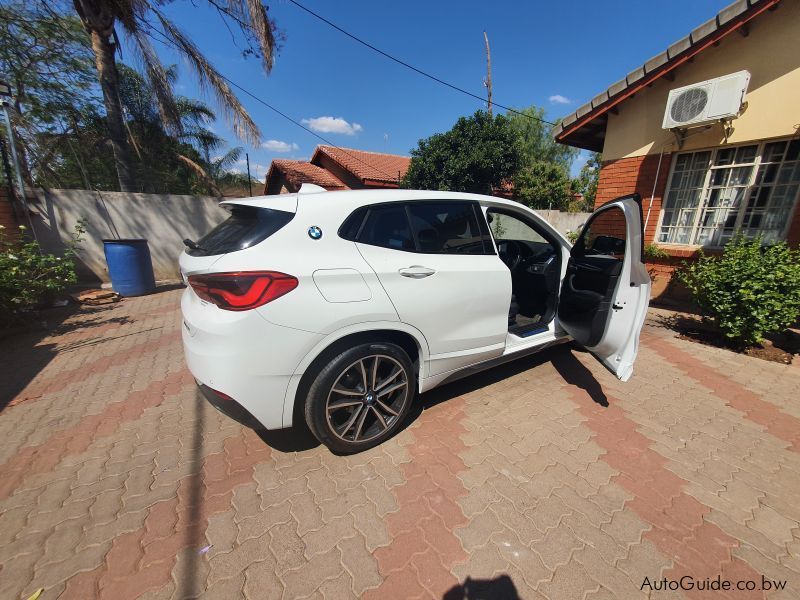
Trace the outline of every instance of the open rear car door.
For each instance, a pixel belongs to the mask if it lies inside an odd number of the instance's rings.
[[[627,381],[631,376],[638,349],[639,337],[644,322],[649,301],[651,283],[644,262],[641,198],[637,193],[609,202],[598,208],[589,219],[572,249],[561,288],[558,312],[559,323],[575,340],[589,351],[622,381]]]

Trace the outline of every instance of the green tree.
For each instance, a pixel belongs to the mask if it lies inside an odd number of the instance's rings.
[[[207,193],[220,194],[218,183],[227,182],[225,169],[230,166],[230,161],[223,164],[210,158],[210,152],[219,150],[225,142],[207,128],[215,117],[210,108],[200,101],[179,96],[175,97],[175,105],[181,121],[181,134],[171,134],[165,127],[159,115],[155,94],[148,81],[134,70],[121,63],[117,66],[120,77],[120,100],[126,117],[123,123],[133,152],[131,166],[135,182],[135,191],[166,193]],[[55,184],[61,187],[83,187],[89,189],[116,190],[117,178],[113,156],[109,153],[105,118],[96,110],[87,110],[80,114],[72,133],[52,136],[49,144],[56,149],[52,181],[43,177],[45,185]],[[232,161],[237,160],[243,149],[237,148],[226,154],[235,156]],[[175,76],[174,66],[165,70],[171,81]]]
[[[537,161],[526,165],[513,177],[515,199],[535,209],[569,210],[571,195],[569,178],[562,166],[557,163],[546,161]]]
[[[557,143],[551,134],[552,128],[545,120],[545,112],[543,108],[532,105],[517,112],[510,112],[507,116],[512,129],[519,135],[524,165],[531,166],[538,162],[547,162],[559,165],[565,173],[569,173],[571,166],[579,151],[579,149]]]
[[[125,36],[156,98],[160,117],[167,129],[180,133],[182,122],[167,72],[152,44],[153,40],[162,42],[185,60],[197,77],[202,87],[211,90],[237,136],[255,143],[260,142],[261,136],[258,127],[222,76],[187,35],[162,10],[166,0],[73,0],[74,7],[90,37],[107,120],[108,135],[115,163],[120,189],[126,191],[136,189],[133,161],[126,133],[116,58],[119,32]],[[235,31],[247,46],[244,54],[259,54],[265,74],[271,71],[279,39],[274,23],[268,16],[268,10],[261,0],[206,0],[214,8],[231,31]]]
[[[582,194],[584,198],[583,204],[584,204],[583,210],[592,211],[595,203],[598,185],[602,159],[602,154],[592,152],[583,166],[577,178],[572,181],[572,190]]]
[[[488,194],[506,184],[520,168],[522,161],[519,137],[505,116],[492,117],[482,110],[471,116],[459,118],[451,130],[420,140],[417,147],[411,151],[411,164],[402,182],[403,187],[421,189],[463,191]]]
[[[11,85],[14,93],[11,113],[15,139],[23,173],[28,184],[32,184],[37,172],[49,168],[52,148],[38,145],[43,135],[61,133],[72,130],[76,114],[89,109],[98,101],[91,48],[80,20],[46,4],[13,0],[0,5],[0,76]]]

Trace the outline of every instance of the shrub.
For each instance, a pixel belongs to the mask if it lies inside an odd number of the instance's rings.
[[[42,252],[37,242],[24,239],[25,227],[20,225],[23,235],[20,240],[9,239],[0,225],[0,323],[6,324],[22,318],[24,314],[47,302],[52,300],[70,284],[77,281],[74,260],[76,246],[81,240],[81,235],[85,230],[82,222],[79,222],[62,258]]]
[[[688,288],[702,311],[704,317],[709,318],[726,337],[738,345],[742,346],[760,343],[767,333],[783,330],[794,322],[800,314],[800,252],[790,249],[784,242],[762,247],[760,238],[751,241],[739,236],[727,244],[721,256],[706,256],[702,254],[696,262],[683,265],[675,274]]]
[[[644,249],[644,255],[646,260],[656,260],[669,258],[670,254],[653,242],[645,244]]]

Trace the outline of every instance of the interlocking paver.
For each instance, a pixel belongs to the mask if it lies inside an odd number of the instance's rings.
[[[676,339],[652,322],[645,328],[634,377],[623,385],[586,355],[561,346],[421,397],[426,408],[408,428],[378,448],[350,457],[335,456],[322,447],[283,451],[205,405],[183,365],[177,310],[179,289],[131,299],[102,310],[80,309],[55,330],[1,340],[0,389],[5,407],[0,417],[0,597],[26,597],[43,585],[46,598],[316,598],[428,598],[468,589],[513,590],[524,598],[636,598],[643,578],[678,576],[787,579],[788,587],[771,598],[800,596],[800,480],[798,370]],[[681,598],[681,592],[654,592],[650,598]]]

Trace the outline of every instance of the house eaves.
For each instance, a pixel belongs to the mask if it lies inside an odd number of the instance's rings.
[[[705,49],[717,44],[725,37],[736,31],[747,36],[747,23],[766,11],[774,9],[782,0],[738,0],[722,10],[713,18],[697,27],[688,35],[669,46],[666,50],[652,58],[569,115],[565,117],[554,127],[552,134],[559,143],[598,152],[602,151],[609,112],[616,113],[619,104],[663,77],[669,77],[671,72],[692,59]]]

